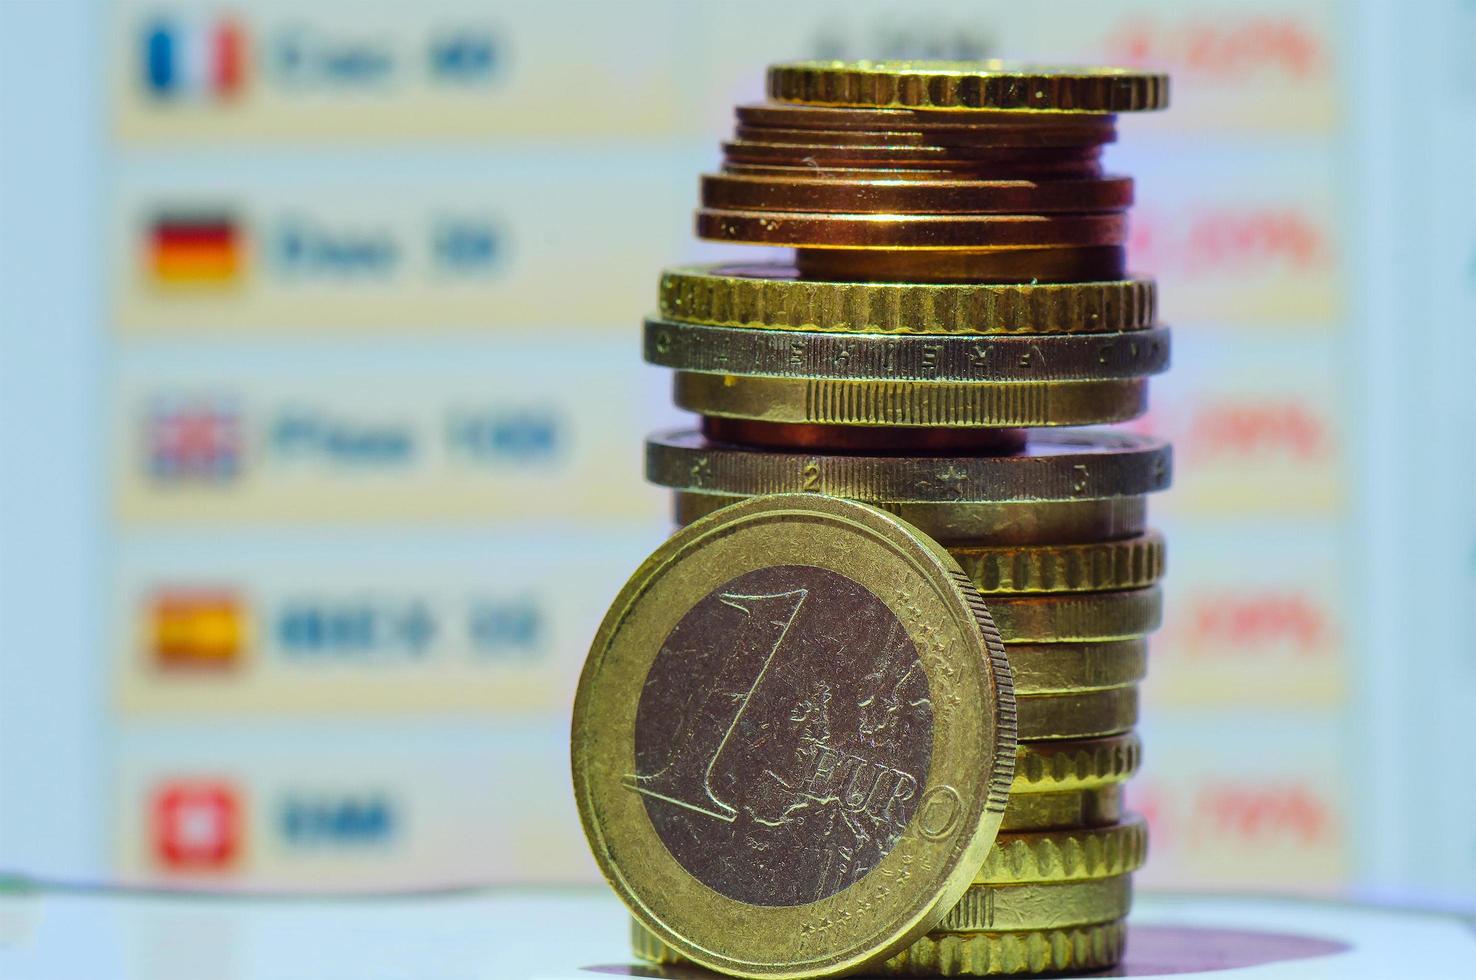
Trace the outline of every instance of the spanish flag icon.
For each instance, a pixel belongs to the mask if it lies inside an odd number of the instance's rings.
[[[154,281],[162,286],[229,286],[237,281],[243,265],[243,248],[242,237],[236,219],[226,212],[163,213],[154,219],[149,230],[149,263]]]
[[[152,599],[150,639],[155,666],[167,669],[228,669],[237,666],[244,655],[246,636],[246,619],[242,602],[235,594],[225,591],[171,589],[160,592]]]

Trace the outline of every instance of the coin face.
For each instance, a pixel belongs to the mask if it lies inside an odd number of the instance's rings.
[[[960,898],[977,873],[1003,817],[1013,767],[1015,719],[1009,665],[978,593],[941,547],[899,519],[861,503],[795,493],[741,502],[685,527],[651,556],[617,598],[596,637],[579,684],[572,733],[574,784],[582,821],[600,867],[640,923],[684,956],[713,969],[748,977],[824,976],[854,970],[893,954],[934,926]]]
[[[934,725],[928,680],[915,643],[885,602],[850,578],[824,567],[798,565],[760,568],[724,583],[693,606],[667,637],[647,677],[637,710],[635,734],[636,770],[627,785],[644,795],[648,816],[667,850],[697,879],[725,896],[760,906],[794,905],[826,899],[864,877],[894,848],[916,812],[920,787],[927,785]]]

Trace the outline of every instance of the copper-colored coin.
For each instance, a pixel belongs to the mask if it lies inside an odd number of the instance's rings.
[[[1059,146],[1095,146],[1116,140],[1115,119],[1109,115],[1031,114],[974,110],[945,110],[840,108],[774,102],[738,106],[734,109],[738,127],[759,130],[822,131],[828,134],[855,131],[921,135],[940,146],[977,143],[995,146],[1025,146],[1037,148]]]
[[[701,200],[704,207],[723,210],[846,213],[931,214],[1097,212],[1122,210],[1132,204],[1133,184],[1130,178],[1112,177],[1084,180],[1017,180],[977,181],[957,180],[917,181],[774,178],[730,174],[704,175]]]
[[[1101,147],[1034,148],[983,146],[944,147],[929,145],[897,145],[886,142],[871,144],[828,144],[818,140],[810,143],[791,143],[736,140],[722,143],[724,172],[741,173],[752,167],[784,167],[816,169],[844,169],[873,171],[873,177],[885,177],[884,171],[921,168],[960,178],[982,179],[1095,177],[1101,174]]]
[[[1003,428],[950,429],[946,428],[870,427],[759,422],[751,420],[704,417],[701,421],[702,432],[714,441],[772,448],[842,452],[904,452],[917,455],[970,453],[999,455],[1020,451],[1026,444],[1026,430]]]
[[[995,335],[850,334],[831,331],[777,331],[649,319],[644,323],[644,359],[649,363],[681,371],[739,377],[762,377],[813,380],[868,380],[923,383],[944,382],[1096,381],[1138,379],[1165,371],[1170,359],[1170,333],[1165,327],[1110,334]]]
[[[739,125],[734,130],[735,142],[774,145],[828,146],[898,147],[906,146],[944,150],[986,148],[1002,148],[1010,146],[1009,131],[1001,127],[957,127],[952,130],[892,129],[859,129],[791,128],[767,126]],[[1079,141],[1066,144],[1073,147],[1090,144]]]
[[[905,222],[886,214],[841,214],[723,210],[703,208],[696,212],[695,233],[705,239],[760,245],[855,248],[959,248],[1062,246],[1120,246],[1126,242],[1127,217],[1120,213],[1050,215],[1038,214],[979,215],[911,215]]]
[[[940,542],[975,544],[984,539],[1002,545],[1085,543],[1129,537],[1143,533],[1147,528],[1146,497],[1132,496],[1090,500],[1046,502],[964,503],[914,503],[874,502]],[[737,496],[679,491],[673,494],[675,523],[683,525],[744,498]]]
[[[1118,246],[1011,248],[979,250],[836,248],[796,248],[795,265],[803,278],[856,281],[977,284],[1074,283],[1122,279],[1126,274],[1125,250]]]

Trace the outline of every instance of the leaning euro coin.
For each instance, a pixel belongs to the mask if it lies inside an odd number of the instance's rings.
[[[938,925],[976,877],[1002,821],[1013,772],[1016,727],[1010,667],[979,593],[942,547],[894,516],[863,504],[809,493],[746,500],[696,521],[660,546],[620,592],[595,637],[575,698],[572,735],[573,788],[588,841],[606,878],[642,925],[686,959],[734,975],[760,979],[840,975],[883,961]]]

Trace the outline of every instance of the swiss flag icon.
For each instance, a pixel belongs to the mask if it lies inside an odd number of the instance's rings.
[[[168,783],[159,788],[154,797],[152,811],[154,852],[159,862],[168,869],[191,871],[214,871],[229,868],[240,854],[243,821],[240,795],[232,784],[216,780],[189,780]]]

